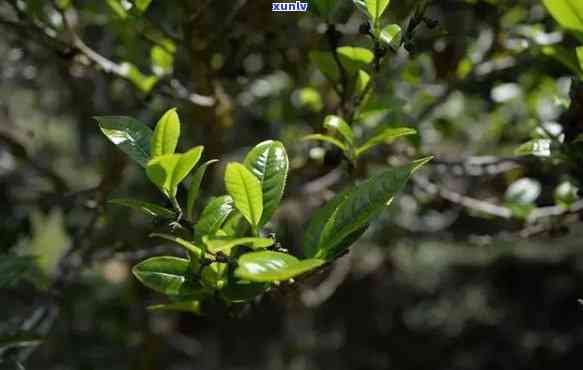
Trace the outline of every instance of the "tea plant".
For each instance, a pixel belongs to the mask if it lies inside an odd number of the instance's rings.
[[[123,198],[109,200],[113,204],[130,207],[151,216],[166,220],[173,233],[154,233],[150,236],[175,242],[185,250],[185,257],[159,256],[147,259],[134,266],[133,273],[145,286],[168,296],[171,303],[155,305],[152,309],[204,312],[205,304],[223,303],[226,308],[248,301],[280,284],[316,270],[345,252],[349,246],[363,234],[372,220],[382,212],[414,171],[429,160],[424,159],[399,167],[391,168],[339,194],[313,215],[306,226],[303,249],[305,258],[299,258],[290,254],[277,243],[276,234],[268,234],[265,228],[279,205],[284,192],[289,166],[286,150],[280,142],[271,140],[260,143],[248,152],[242,163],[232,162],[227,164],[224,176],[226,195],[212,198],[199,213],[194,210],[206,168],[216,160],[210,160],[198,166],[203,153],[203,146],[197,146],[183,153],[176,153],[180,132],[180,119],[175,109],[171,109],[160,118],[153,132],[147,125],[129,117],[96,117],[103,133],[116,145],[144,168],[146,176],[170,203],[172,208],[140,200]],[[180,186],[190,174],[191,180],[187,190],[186,203],[179,201]]]

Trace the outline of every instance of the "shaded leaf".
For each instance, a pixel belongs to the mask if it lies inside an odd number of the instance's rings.
[[[193,175],[191,183],[188,194],[187,203],[187,210],[186,214],[188,219],[191,220],[193,219],[193,212],[195,203],[198,198],[201,184],[205,174],[208,166],[213,163],[218,162],[218,160],[209,160],[203,164],[197,169]]]
[[[124,116],[99,116],[93,118],[98,121],[100,128],[103,133],[109,140],[143,167],[146,167],[150,157],[150,144],[153,133],[151,129],[143,123],[133,118]]]
[[[235,303],[243,302],[248,301],[267,291],[271,285],[264,283],[259,283],[251,282],[244,280],[234,280],[236,281],[229,282],[221,292],[221,295],[228,300]]]
[[[401,190],[412,173],[432,158],[424,158],[404,166],[391,168],[341,193],[331,200],[329,204],[325,206],[323,210],[315,213],[309,221],[304,239],[304,250],[306,256],[331,260],[349,246],[345,241],[349,239],[354,239],[353,236],[361,230],[383,211],[392,200],[395,194]],[[320,230],[319,236],[316,230]]]
[[[170,311],[187,312],[191,313],[200,314],[201,312],[201,306],[199,301],[188,301],[184,302],[178,302],[166,304],[161,304],[148,306],[147,309],[154,311]]]
[[[303,137],[303,140],[311,140],[324,141],[330,143],[334,145],[343,151],[347,151],[347,146],[335,138],[328,135],[318,134],[312,134]]]
[[[34,269],[36,265],[35,256],[20,256],[5,254],[0,254],[0,288],[6,288],[15,286],[19,281],[29,275]]]
[[[27,331],[18,332],[6,335],[0,335],[0,350],[16,347],[26,347],[35,346],[41,343],[45,339],[31,332]]]
[[[279,205],[284,192],[289,168],[289,160],[285,148],[281,142],[269,140],[256,145],[247,155],[243,163],[261,183],[263,198],[263,212],[258,226],[262,226],[268,222]]]
[[[150,203],[143,201],[127,198],[116,198],[108,201],[108,203],[116,205],[128,207],[141,212],[149,216],[156,217],[173,220],[176,219],[177,215],[174,211],[160,206],[155,204]]]
[[[188,279],[191,274],[190,262],[185,259],[175,257],[163,256],[158,257],[153,257],[141,262],[133,267],[132,271],[135,277],[144,285],[160,293],[171,295],[180,295],[193,294],[202,288]]]

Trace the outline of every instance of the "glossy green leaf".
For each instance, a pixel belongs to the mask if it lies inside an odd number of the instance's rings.
[[[150,5],[152,0],[134,0],[134,3],[136,7],[140,12],[144,12],[147,11],[147,10]]]
[[[328,135],[318,134],[312,134],[303,137],[303,140],[311,140],[324,141],[330,143],[334,145],[343,151],[347,151],[348,148],[345,144],[341,142],[337,139]]]
[[[178,244],[189,252],[193,254],[198,258],[202,257],[203,253],[202,249],[198,246],[188,241],[176,236],[170,234],[156,233],[152,233],[149,237],[156,237],[164,239],[170,241],[172,241]]]
[[[270,238],[260,238],[254,237],[234,238],[226,237],[216,238],[212,238],[204,237],[202,241],[206,244],[208,252],[215,253],[221,252],[227,254],[228,254],[233,247],[238,246],[244,246],[248,247],[252,249],[263,249],[268,247],[274,244],[274,240]]]
[[[583,2],[579,0],[543,0],[544,5],[559,24],[568,29],[578,31],[583,31]]]
[[[238,237],[246,235],[249,231],[250,227],[241,213],[235,210],[229,216],[222,226],[222,230],[224,231],[227,236],[234,237]]]
[[[201,184],[207,169],[209,165],[213,163],[218,162],[218,160],[211,160],[206,162],[197,168],[193,175],[188,194],[187,203],[187,210],[186,214],[188,219],[191,220],[193,219],[193,212],[195,203],[198,198]]]
[[[194,228],[196,237],[202,240],[202,236],[207,235],[214,235],[224,222],[233,210],[233,199],[229,196],[222,196],[220,197],[212,198],[202,212],[197,223],[196,223]]]
[[[146,307],[150,310],[157,311],[170,311],[187,312],[191,313],[200,314],[201,312],[201,306],[199,301],[187,301],[185,302],[178,302],[166,304],[153,305]]]
[[[345,46],[337,48],[337,51],[340,62],[345,69],[350,79],[354,79],[356,77],[359,70],[364,69],[373,61],[374,55],[370,50],[358,47]],[[337,65],[331,52],[313,51],[308,54],[311,60],[327,78],[333,81],[339,81],[340,77],[340,73]]]
[[[165,219],[169,219],[173,220],[176,219],[177,215],[174,211],[160,206],[155,204],[150,203],[143,201],[127,198],[116,198],[108,201],[108,203],[121,206],[128,207],[141,212],[149,216],[155,217],[159,217]]]
[[[151,148],[151,156],[155,158],[163,155],[174,154],[177,146],[180,135],[180,120],[175,108],[173,108],[164,113],[157,123],[152,137]]]
[[[289,166],[289,160],[285,148],[281,142],[269,140],[256,145],[247,155],[243,163],[261,183],[263,198],[263,212],[258,226],[263,226],[268,222],[276,209],[279,205],[283,195],[286,183]]]
[[[372,148],[380,144],[388,144],[401,137],[415,134],[418,132],[414,129],[410,128],[387,128],[380,133],[371,138],[363,145],[357,149],[357,156],[361,155]]]
[[[351,128],[344,119],[338,116],[334,115],[328,115],[325,119],[323,125],[325,128],[336,130],[344,139],[348,143],[352,145],[354,141],[354,137],[353,132]]]
[[[389,5],[390,0],[354,0],[354,3],[370,18],[373,23],[377,24],[383,14]]]
[[[99,116],[93,118],[97,120],[101,130],[108,139],[125,153],[143,167],[146,167],[150,157],[150,144],[153,133],[151,129],[143,123],[131,117],[119,116]]]
[[[175,197],[177,192],[178,186],[186,177],[198,162],[202,154],[203,146],[198,146],[183,154],[178,154],[162,155],[151,160],[146,167],[146,173],[148,177],[153,183],[157,185],[164,194],[171,199]]]
[[[323,210],[315,213],[308,223],[304,240],[304,251],[306,256],[331,260],[349,246],[344,242],[348,238],[352,238],[356,232],[364,228],[386,208],[393,198],[404,186],[411,174],[430,160],[430,158],[425,158],[400,167],[391,168],[334,197]]]
[[[233,162],[227,165],[225,173],[225,181],[226,189],[233,199],[235,206],[250,224],[256,227],[260,224],[263,211],[263,194],[260,181],[242,164]]]
[[[238,266],[235,272],[235,276],[249,281],[258,282],[284,281],[295,277],[312,270],[324,264],[325,261],[318,259],[309,259],[300,261],[295,257],[285,253],[270,251],[261,251],[248,253],[241,256],[238,261]]]
[[[205,286],[210,287],[214,289],[223,289],[228,283],[228,265],[224,263],[218,263],[214,262],[204,268],[202,272],[202,277]]]
[[[201,288],[196,286],[189,278],[191,274],[190,262],[185,259],[174,257],[162,256],[160,257],[153,257],[141,262],[132,268],[132,272],[139,281],[146,286],[160,293],[171,295],[180,295],[193,293]]]
[[[383,28],[382,29],[380,35],[380,40],[390,46],[394,46],[396,41],[398,41],[399,37],[398,36],[400,35],[402,31],[400,26],[396,24],[390,24]]]

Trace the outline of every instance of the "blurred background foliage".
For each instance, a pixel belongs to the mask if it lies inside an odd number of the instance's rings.
[[[327,50],[324,22],[314,14],[272,13],[269,0],[195,1],[61,0],[0,0],[0,236],[0,368],[15,369],[452,369],[579,369],[583,361],[583,311],[576,300],[583,295],[583,252],[580,210],[581,163],[555,153],[562,137],[583,132],[583,114],[578,114],[573,85],[582,74],[574,53],[579,34],[562,29],[539,0],[447,0],[430,2],[426,15],[439,22],[436,28],[420,27],[411,44],[388,56],[374,82],[376,98],[367,105],[363,120],[354,129],[358,139],[367,137],[387,126],[417,128],[419,135],[372,150],[361,160],[367,171],[426,153],[436,157],[345,257],[325,274],[275,295],[264,296],[238,319],[147,312],[144,305],[157,299],[128,273],[131,265],[144,257],[161,253],[177,253],[175,247],[146,237],[160,225],[142,216],[103,202],[117,194],[162,201],[155,188],[99,132],[94,115],[131,115],[152,125],[165,110],[175,105],[182,116],[184,148],[204,144],[207,158],[240,159],[249,147],[262,140],[276,138],[284,142],[290,155],[291,171],[285,199],[273,225],[284,247],[299,252],[303,225],[311,212],[347,181],[341,153],[335,147],[301,140],[304,135],[320,131],[323,118],[339,109],[333,87],[309,59],[310,50]],[[369,40],[358,32],[365,17],[355,10],[345,24],[337,25],[343,45],[371,47]],[[392,0],[386,19],[405,27],[419,2],[414,0]],[[222,193],[222,165],[217,165],[203,183],[205,198]]]

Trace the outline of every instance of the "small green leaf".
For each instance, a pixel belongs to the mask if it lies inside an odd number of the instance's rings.
[[[196,223],[194,228],[197,239],[202,240],[203,235],[214,235],[224,222],[233,210],[233,199],[229,196],[222,196],[220,197],[212,198],[202,212],[197,223]]]
[[[122,19],[126,19],[128,16],[127,10],[122,4],[121,0],[106,0],[107,4],[112,11],[119,17]]]
[[[370,19],[374,24],[378,24],[381,17],[389,5],[391,0],[354,0],[354,2]]]
[[[215,289],[223,289],[228,282],[228,274],[229,270],[227,264],[214,262],[208,266],[203,269],[202,273],[202,277],[205,286],[209,286]]]
[[[402,31],[400,26],[396,24],[391,24],[384,27],[381,31],[380,36],[380,40],[390,46],[394,46],[395,42],[398,38]]]
[[[209,252],[214,253],[221,252],[225,254],[229,254],[231,249],[236,246],[244,246],[248,247],[252,249],[261,249],[266,248],[274,244],[274,240],[270,238],[244,237],[246,238],[234,238],[226,237],[210,239],[207,237],[203,237],[203,241],[206,245]]]
[[[550,157],[552,153],[552,143],[551,139],[542,138],[540,139],[535,139],[527,142],[519,146],[515,151],[515,155],[521,156],[528,155],[532,155],[540,157]]]
[[[93,118],[98,121],[100,128],[103,133],[109,140],[143,167],[146,167],[150,157],[150,144],[153,133],[151,129],[143,123],[131,117],[119,116],[101,116]]]
[[[327,135],[319,134],[312,134],[303,137],[303,140],[313,140],[324,141],[332,144],[336,146],[343,151],[347,151],[348,150],[347,146],[338,140],[333,137]]]
[[[289,160],[285,148],[281,142],[269,140],[258,144],[248,153],[243,163],[261,183],[263,198],[263,212],[258,226],[263,226],[268,222],[279,205],[283,195],[286,183],[289,166]]]
[[[293,256],[284,253],[269,251],[261,251],[248,253],[241,256],[238,261],[238,266],[235,272],[235,276],[249,281],[258,282],[267,282],[288,280],[302,274],[312,270],[324,264],[325,261],[318,259],[299,260]]]
[[[195,172],[193,176],[188,194],[187,203],[187,210],[186,214],[188,219],[191,220],[193,219],[193,212],[195,203],[198,198],[201,184],[207,168],[212,163],[218,162],[218,160],[209,160],[200,166]]]
[[[173,235],[160,233],[152,233],[149,237],[156,237],[175,242],[184,248],[189,252],[194,254],[197,258],[201,258],[203,254],[202,249],[194,244],[179,237]]]
[[[337,48],[337,51],[340,62],[345,69],[350,79],[352,80],[357,76],[358,70],[363,69],[373,61],[374,55],[370,50],[358,47],[345,46]],[[332,81],[339,81],[340,75],[337,64],[331,52],[313,51],[309,55],[310,59],[327,78]]]
[[[249,225],[241,213],[235,210],[227,219],[223,224],[222,229],[227,236],[234,237],[238,237],[246,235],[250,229]]]
[[[147,307],[148,310],[157,311],[170,311],[187,312],[191,313],[200,314],[201,312],[201,306],[199,301],[188,301],[184,302],[180,302],[165,304],[152,305]]]
[[[341,193],[334,198],[321,210],[316,212],[309,221],[304,238],[304,251],[306,256],[320,258],[328,260],[332,259],[350,246],[345,241],[349,239],[354,241],[354,235],[364,232],[366,226],[384,210],[394,197],[404,186],[411,174],[430,160],[432,158],[425,158],[401,167],[391,168]]]
[[[133,267],[132,271],[136,278],[146,286],[158,292],[169,295],[178,295],[193,294],[201,288],[189,279],[191,272],[190,263],[188,260],[175,257],[162,256],[160,257],[152,257],[140,263]]]
[[[143,13],[143,12],[147,11],[148,7],[149,7],[152,0],[134,0],[134,3],[136,7],[139,11]]]
[[[346,22],[352,13],[353,7],[352,0],[309,0],[309,9],[313,12],[326,20],[330,23],[338,23],[342,24]]]
[[[128,62],[122,62],[121,65],[121,73],[123,77],[130,81],[141,91],[148,94],[159,80],[159,77],[151,75],[146,75],[141,72],[140,69],[133,64]]]
[[[151,148],[151,154],[153,158],[164,155],[174,154],[177,146],[180,135],[180,121],[175,108],[169,110],[161,117],[156,126],[152,137]]]
[[[343,118],[335,115],[328,115],[325,119],[323,125],[324,127],[338,131],[348,144],[352,145],[354,141],[354,137],[353,132],[350,126],[345,122]]]
[[[233,162],[228,164],[225,173],[225,184],[228,192],[232,197],[236,207],[250,224],[256,227],[259,225],[263,211],[263,195],[260,181],[242,164]]]
[[[169,219],[173,220],[176,219],[177,215],[175,211],[154,204],[138,200],[127,198],[116,198],[108,201],[108,203],[116,205],[128,207],[141,212],[149,216],[155,217],[159,217],[165,219]]]
[[[152,67],[152,71],[158,76],[163,76],[171,74],[173,70],[174,64],[174,54],[169,52],[166,48],[158,45],[154,45],[150,50],[150,60]]]
[[[370,139],[363,145],[357,149],[357,157],[361,155],[375,146],[382,144],[386,144],[390,143],[398,138],[405,136],[417,134],[417,130],[410,128],[387,128],[377,135],[376,135]]]
[[[583,3],[579,0],[542,0],[545,6],[558,23],[567,29],[577,31],[583,31]]]
[[[148,162],[146,169],[146,173],[148,177],[167,197],[171,199],[175,197],[177,193],[178,186],[186,177],[198,162],[202,154],[203,146],[198,146],[183,154],[177,154],[163,155],[155,158]]]

